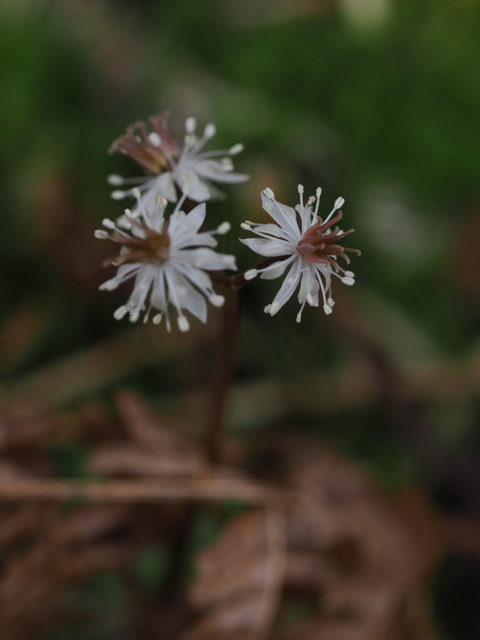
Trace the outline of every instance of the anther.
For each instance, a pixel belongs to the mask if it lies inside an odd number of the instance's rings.
[[[186,119],[185,124],[185,129],[188,134],[194,134],[196,127],[196,118],[192,117],[190,117]]]
[[[238,143],[234,145],[229,149],[229,154],[234,155],[236,155],[240,153],[244,150],[244,145],[240,143]]]
[[[155,146],[160,148],[162,144],[160,136],[155,132],[151,132],[148,136],[149,141]]]
[[[115,200],[120,200],[124,198],[128,194],[124,191],[120,190],[114,190],[111,194],[111,198]]]
[[[122,305],[115,311],[113,315],[116,320],[120,320],[124,318],[124,317],[128,312],[128,308],[124,305]]]
[[[221,235],[227,234],[230,229],[231,229],[231,224],[228,222],[226,221],[219,225],[218,229],[217,227],[217,232]]]
[[[188,321],[186,317],[182,315],[179,315],[177,321],[178,327],[181,332],[186,332],[189,330],[190,326]]]
[[[268,187],[264,189],[264,195],[273,200],[275,199],[275,195],[272,189]]]
[[[205,138],[210,139],[214,137],[216,133],[216,126],[212,123],[208,123],[210,124],[207,124],[204,130],[204,134]]]
[[[328,315],[332,313],[332,309],[328,304],[324,304],[323,309],[325,314]]]
[[[212,294],[209,298],[210,303],[214,306],[217,307],[222,307],[225,301],[225,299],[222,295]]]
[[[107,181],[110,185],[114,186],[118,186],[124,184],[124,180],[122,176],[116,174],[112,174],[107,177]]]
[[[258,274],[258,273],[257,269],[249,269],[251,270],[247,270],[244,274],[244,279],[248,281],[254,279]]]

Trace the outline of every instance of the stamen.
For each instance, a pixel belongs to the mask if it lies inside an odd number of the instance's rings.
[[[116,174],[112,174],[107,177],[107,181],[110,185],[114,186],[118,186],[124,184],[124,180],[122,176]]]
[[[155,132],[150,132],[148,136],[149,141],[155,146],[157,147],[161,147],[162,146],[162,142],[160,136]]]
[[[113,315],[115,319],[119,321],[122,320],[129,311],[129,309],[124,305],[122,305],[115,311]]]
[[[228,151],[230,155],[236,155],[240,153],[244,150],[244,146],[242,143],[238,143],[234,145],[228,150]]]
[[[268,187],[266,188],[265,188],[263,192],[264,192],[265,196],[273,200],[275,199],[275,195],[272,189]]]
[[[355,280],[353,278],[347,277],[342,277],[340,281],[346,285],[351,286],[355,284]]]
[[[102,230],[95,230],[94,235],[95,238],[100,239],[107,239],[110,237],[108,233],[106,231]]]
[[[163,317],[163,313],[158,313],[160,314],[155,315],[152,320],[153,324],[158,325],[160,324]]]
[[[178,327],[181,332],[187,332],[190,328],[189,322],[188,322],[187,318],[183,315],[179,315],[177,321]]]
[[[222,262],[225,266],[226,267],[234,267],[235,269],[235,256],[225,255],[223,256],[222,257]]]
[[[247,231],[251,231],[252,229],[252,227],[246,222],[242,223],[241,223],[240,227],[245,230]]]
[[[204,130],[204,136],[207,140],[212,138],[215,136],[216,132],[216,126],[212,123],[208,123],[210,124],[207,124]]]
[[[249,269],[251,270],[247,270],[244,274],[244,279],[248,281],[254,279],[258,274],[258,273],[257,269]]]
[[[115,200],[120,200],[127,196],[128,194],[128,192],[120,190],[116,190],[111,193],[111,198]]]
[[[214,306],[220,308],[218,307],[222,307],[225,302],[225,298],[223,296],[215,294],[212,294],[209,298],[209,302]]]
[[[231,228],[231,224],[228,222],[226,221],[219,225],[218,229],[217,227],[217,232],[221,235],[225,235]]]
[[[194,117],[190,117],[186,119],[185,124],[185,129],[188,135],[189,134],[193,134],[195,133],[196,125],[196,118]]]
[[[327,315],[331,314],[333,310],[332,309],[328,304],[324,304],[323,309],[325,314]]]
[[[102,225],[109,229],[114,230],[116,226],[114,222],[111,219],[105,218],[102,221]]]
[[[277,313],[280,308],[280,306],[276,300],[269,305],[269,309],[268,313],[272,316],[273,316]]]

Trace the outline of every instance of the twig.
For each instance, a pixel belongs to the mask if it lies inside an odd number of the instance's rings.
[[[279,489],[244,480],[223,478],[150,480],[91,482],[71,482],[36,478],[26,479],[9,478],[0,482],[0,500],[17,501],[30,501],[37,500],[48,501],[81,500],[92,502],[130,502],[134,501],[147,502],[172,501],[215,501],[229,499],[234,499],[254,505],[270,503],[283,499],[283,492]]]

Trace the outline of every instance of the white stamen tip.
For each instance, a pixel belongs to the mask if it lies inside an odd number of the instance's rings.
[[[240,153],[244,150],[244,145],[240,143],[234,145],[229,149],[229,153],[232,155],[236,155]]]
[[[210,123],[206,125],[204,132],[204,136],[208,139],[210,139],[215,136],[216,132],[216,126],[212,123]]]
[[[128,194],[124,191],[120,190],[114,190],[111,194],[111,198],[115,200],[120,200],[124,198]]]
[[[332,313],[332,308],[327,304],[326,303],[323,307],[324,312],[327,316],[328,315]]]
[[[162,313],[155,315],[152,319],[153,324],[158,325],[160,324],[162,319],[163,315]]]
[[[333,308],[335,304],[335,300],[334,302],[333,298],[329,297],[327,301],[328,305],[333,309]]]
[[[299,312],[296,317],[296,322],[299,323],[301,322],[302,318],[302,314],[303,313]]]
[[[303,185],[299,184],[297,188],[299,194],[303,194],[304,193],[304,189]]]
[[[112,174],[107,177],[107,183],[113,186],[118,186],[123,184],[124,180],[122,176],[116,174]]]
[[[109,234],[106,231],[102,230],[95,230],[94,234],[95,238],[100,239],[107,239],[109,238]]]
[[[125,305],[122,305],[115,311],[113,315],[116,320],[122,320],[129,310],[128,309]]]
[[[166,327],[168,332],[171,332],[171,323],[169,319],[167,317],[166,322]]]
[[[132,189],[132,193],[134,197],[138,200],[140,199],[141,195],[141,194],[140,190],[136,187]]]
[[[130,315],[129,319],[131,323],[134,323],[138,321],[140,314],[140,310],[135,310],[130,313]]]
[[[340,197],[335,201],[335,208],[337,209],[341,208],[344,204],[345,202],[344,198]]]
[[[195,130],[197,126],[197,119],[195,118],[187,118],[185,121],[185,131],[190,134],[196,133],[195,132]]]
[[[277,313],[280,308],[280,305],[277,303],[279,302],[273,301],[275,302],[271,303],[268,313],[272,316],[273,316]]]
[[[348,271],[348,270],[344,272],[344,276],[350,278],[354,278],[354,273],[352,271]]]
[[[218,307],[222,307],[225,301],[225,298],[220,295],[214,294],[209,297],[210,302],[213,306]]]
[[[218,229],[217,227],[217,232],[221,235],[227,234],[230,229],[231,229],[231,224],[228,222],[226,221],[219,225]]]
[[[115,223],[111,220],[107,218],[104,218],[102,221],[102,225],[109,229],[115,229]]]
[[[223,255],[225,256],[222,256],[221,260],[224,266],[230,268],[236,268],[235,260],[235,256],[227,255]]]
[[[107,281],[100,285],[99,289],[101,290],[110,291],[114,290],[118,285],[119,284],[115,277],[112,279]]]
[[[355,280],[353,278],[349,277],[345,277],[341,278],[342,283],[343,283],[346,285],[351,286],[355,284]]]
[[[177,321],[179,330],[182,332],[186,332],[189,330],[190,326],[188,321],[186,317],[182,315],[179,315]]]
[[[130,222],[127,218],[126,216],[121,216],[117,221],[117,227],[127,230],[131,230],[132,226]]]
[[[267,188],[264,189],[264,195],[273,200],[275,199],[275,195],[272,189],[267,187]]]
[[[320,198],[322,192],[322,188],[320,187],[319,186],[316,190],[316,197],[319,198]]]
[[[315,196],[310,196],[307,201],[306,205],[309,206],[311,206],[315,201]]]
[[[269,304],[265,306],[264,309],[264,313],[268,313],[270,308],[270,304]]]
[[[240,224],[241,228],[247,231],[251,231],[252,229],[250,225],[246,222]]]
[[[157,196],[156,199],[159,206],[164,207],[168,204],[168,201],[164,198],[160,196]]]
[[[248,281],[254,279],[258,274],[258,273],[257,269],[249,269],[251,270],[247,270],[244,274],[244,279]]]
[[[158,133],[154,132],[151,132],[148,136],[149,141],[155,146],[160,147],[162,143],[161,144],[161,139]]]

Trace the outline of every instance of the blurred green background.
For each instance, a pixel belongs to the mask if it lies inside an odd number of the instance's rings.
[[[194,427],[198,423],[199,399],[218,316],[210,314],[212,328],[197,325],[186,339],[158,328],[116,323],[111,314],[125,300],[126,290],[99,294],[98,285],[113,274],[100,266],[112,249],[92,238],[103,217],[118,217],[122,205],[109,199],[108,174],[139,175],[138,168],[121,156],[107,156],[106,149],[128,124],[168,108],[174,129],[181,133],[185,116],[195,115],[201,124],[213,121],[219,129],[213,147],[225,148],[242,141],[247,150],[235,159],[237,170],[251,174],[249,183],[228,188],[228,200],[210,204],[211,226],[228,218],[233,226],[221,249],[238,255],[240,268],[250,268],[256,260],[236,239],[241,220],[261,218],[259,191],[269,185],[282,203],[297,203],[296,183],[302,182],[308,194],[323,186],[322,211],[340,195],[345,198],[345,226],[357,229],[349,244],[363,251],[354,261],[355,288],[335,287],[336,312],[326,319],[307,309],[301,327],[294,322],[298,304],[293,300],[273,319],[261,313],[281,283],[255,281],[241,293],[242,328],[235,382],[227,421],[231,433],[245,439],[274,430],[281,424],[317,434],[369,469],[389,491],[419,481],[442,509],[475,516],[480,512],[480,442],[479,433],[480,343],[478,338],[480,278],[480,3],[476,0],[202,0],[155,1],[3,0],[0,4],[1,145],[0,160],[3,199],[0,242],[0,349],[1,393],[6,402],[45,408],[74,408],[90,398],[109,399],[119,384],[141,390],[159,410],[175,415],[181,409]],[[480,563],[476,559],[450,558],[440,572],[435,607],[446,638],[479,638]],[[454,597],[460,591],[472,593],[471,600]]]

